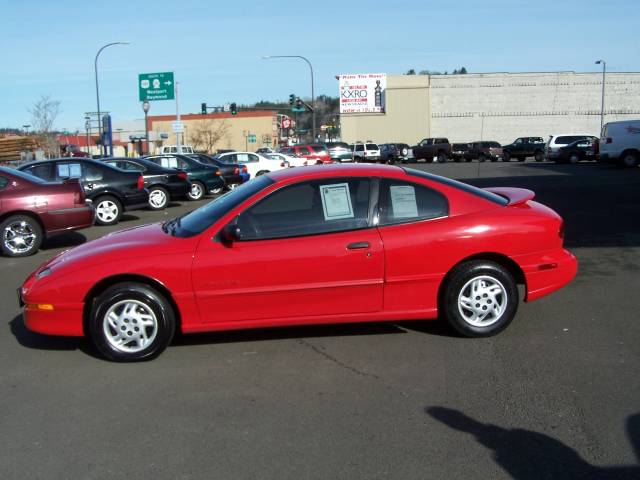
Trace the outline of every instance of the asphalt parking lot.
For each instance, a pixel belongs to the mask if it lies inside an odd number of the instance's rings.
[[[54,239],[33,257],[18,259],[1,258],[0,328],[0,478],[238,478],[317,479],[534,478],[640,478],[640,171],[596,164],[560,165],[529,162],[523,163],[420,164],[419,168],[481,186],[517,186],[536,190],[537,199],[558,211],[566,221],[566,244],[579,259],[579,276],[563,290],[530,304],[522,304],[513,324],[499,336],[487,339],[461,339],[439,321],[306,327],[181,336],[155,361],[137,364],[111,364],[98,357],[85,340],[40,336],[24,329],[15,291],[33,268],[64,249],[121,228],[170,218],[197,205],[186,202],[161,212],[134,211],[115,227],[95,227]]]

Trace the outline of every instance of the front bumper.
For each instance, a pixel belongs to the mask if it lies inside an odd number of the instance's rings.
[[[38,307],[39,303],[30,303],[29,296],[24,294],[24,287],[18,288],[18,304],[23,310],[23,320],[26,327],[33,332],[50,335],[65,336],[84,336],[83,325],[83,303],[57,303],[53,304],[53,310],[45,310]]]

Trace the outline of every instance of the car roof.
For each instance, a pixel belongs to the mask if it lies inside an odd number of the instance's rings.
[[[363,164],[330,164],[328,165],[306,166],[305,167],[285,169],[266,174],[275,181],[278,182],[296,178],[300,179],[308,177],[321,177],[348,176],[353,175],[360,176],[367,175],[374,176],[404,172],[399,166]]]
[[[39,160],[22,164],[17,168],[21,169],[32,166],[37,165],[56,162],[56,161],[79,162],[84,162],[93,165],[110,169],[120,172],[123,171],[118,168],[104,162],[97,160],[91,159],[84,157],[63,157],[61,158],[55,158]],[[105,158],[105,160],[111,159],[110,156],[109,158]]]

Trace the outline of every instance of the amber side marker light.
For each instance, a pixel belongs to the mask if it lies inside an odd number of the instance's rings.
[[[55,307],[51,304],[26,304],[27,309],[36,310],[53,311]]]

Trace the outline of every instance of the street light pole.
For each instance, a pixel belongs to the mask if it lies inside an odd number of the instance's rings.
[[[100,108],[99,88],[98,73],[98,59],[101,52],[106,48],[110,46],[117,45],[128,45],[130,42],[112,42],[114,43],[109,43],[101,47],[98,51],[95,57],[94,64],[95,77],[96,93],[97,106],[98,122],[98,128],[101,141],[102,141],[102,122]],[[100,152],[102,156],[104,153],[102,142],[100,146]]]
[[[313,67],[310,61],[306,57],[298,55],[271,55],[267,56],[263,56],[262,59],[285,58],[298,58],[304,60],[308,65],[310,69],[311,79],[311,91],[312,117],[312,130],[313,142],[317,141],[316,140],[316,110],[314,90],[314,78]]]
[[[600,131],[600,135],[602,135],[602,131],[604,122],[604,116],[605,94],[605,80],[606,64],[605,60],[597,60],[594,64],[602,64],[602,80],[601,103],[601,118]]]
[[[146,145],[145,149],[147,151],[143,153],[149,154],[149,144],[148,119],[148,113],[150,108],[150,104],[149,102],[145,100],[142,104],[142,108],[144,112],[145,118],[145,139]]]

